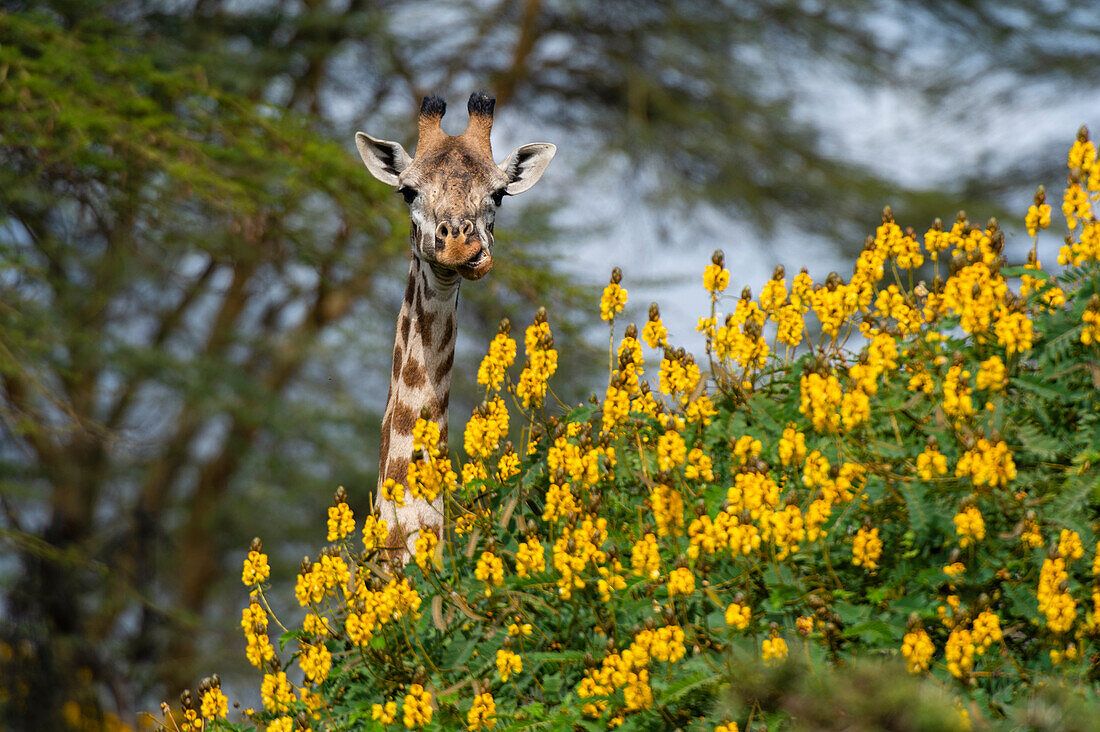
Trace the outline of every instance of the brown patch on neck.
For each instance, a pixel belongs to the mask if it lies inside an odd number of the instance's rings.
[[[437,366],[434,375],[434,383],[439,384],[451,373],[453,367],[454,357],[454,350],[452,348]]]
[[[432,331],[436,315],[434,313],[420,309],[417,315],[417,329],[423,346],[426,350],[432,348]]]
[[[413,429],[418,415],[414,414],[413,410],[407,405],[400,402],[394,405],[392,416],[392,430],[399,434],[412,434]]]
[[[391,528],[386,540],[386,546],[385,553],[390,563],[399,564],[406,549],[406,533],[401,525],[395,521],[395,525]]]
[[[408,476],[408,471],[410,460],[408,457],[391,456],[386,465],[386,477],[391,478],[403,486],[407,486]]]
[[[401,376],[406,386],[413,388],[417,388],[423,385],[426,381],[426,375],[424,366],[417,361],[414,357],[410,357],[402,370]]]

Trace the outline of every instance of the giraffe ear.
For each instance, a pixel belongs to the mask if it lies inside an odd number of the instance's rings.
[[[521,146],[513,151],[503,163],[499,166],[508,178],[509,182],[504,189],[506,194],[513,195],[520,193],[530,188],[539,180],[556,153],[556,146],[549,143],[531,143]]]
[[[355,138],[357,147],[366,166],[373,176],[379,180],[389,185],[398,186],[398,175],[410,164],[412,159],[399,143],[374,138],[362,132],[357,132]]]

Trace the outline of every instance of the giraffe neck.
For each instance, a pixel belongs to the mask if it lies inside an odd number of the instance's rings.
[[[411,261],[408,284],[398,319],[393,352],[393,369],[382,426],[378,489],[375,506],[391,528],[387,545],[402,564],[412,554],[416,535],[422,526],[432,527],[441,535],[444,517],[442,495],[432,502],[405,495],[405,505],[398,506],[381,498],[381,486],[388,477],[406,486],[408,468],[413,451],[412,427],[425,408],[440,426],[442,439],[446,440],[450,381],[455,349],[457,303],[460,279],[457,273],[430,265],[414,255]]]

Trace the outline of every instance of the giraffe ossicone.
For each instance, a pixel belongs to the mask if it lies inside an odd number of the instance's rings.
[[[399,143],[356,133],[356,145],[370,173],[402,194],[409,206],[411,257],[408,283],[397,321],[390,386],[382,426],[378,487],[374,507],[391,528],[387,541],[391,562],[404,563],[412,556],[418,531],[431,530],[441,537],[444,527],[444,497],[441,493],[432,501],[405,494],[402,506],[383,493],[387,478],[406,486],[413,453],[413,427],[421,415],[439,425],[441,440],[446,441],[449,395],[456,334],[457,301],[461,279],[478,280],[492,270],[495,215],[504,197],[524,192],[538,181],[557,150],[551,143],[531,143],[518,147],[500,165],[494,161],[490,142],[495,100],[482,93],[473,93],[468,101],[469,123],[462,135],[447,135],[440,124],[447,105],[438,97],[425,97],[419,110],[416,152],[411,157]]]

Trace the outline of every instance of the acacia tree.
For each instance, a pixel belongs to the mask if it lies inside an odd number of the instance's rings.
[[[0,379],[0,538],[16,550],[4,568],[3,685],[0,704],[12,729],[60,729],[81,717],[97,720],[103,699],[125,714],[192,680],[200,652],[235,626],[237,596],[222,593],[232,610],[211,614],[216,589],[227,576],[222,557],[247,542],[261,515],[266,526],[320,512],[337,481],[346,482],[365,507],[372,492],[378,418],[362,392],[386,387],[368,374],[385,374],[394,321],[369,317],[373,308],[386,309],[407,250],[407,216],[397,197],[371,181],[351,149],[318,133],[307,120],[223,89],[195,65],[180,64],[100,15],[66,28],[38,15],[0,15]],[[519,255],[493,281],[505,302],[547,297],[557,278],[531,279],[529,267],[543,263]],[[368,368],[350,368],[358,356]]]

